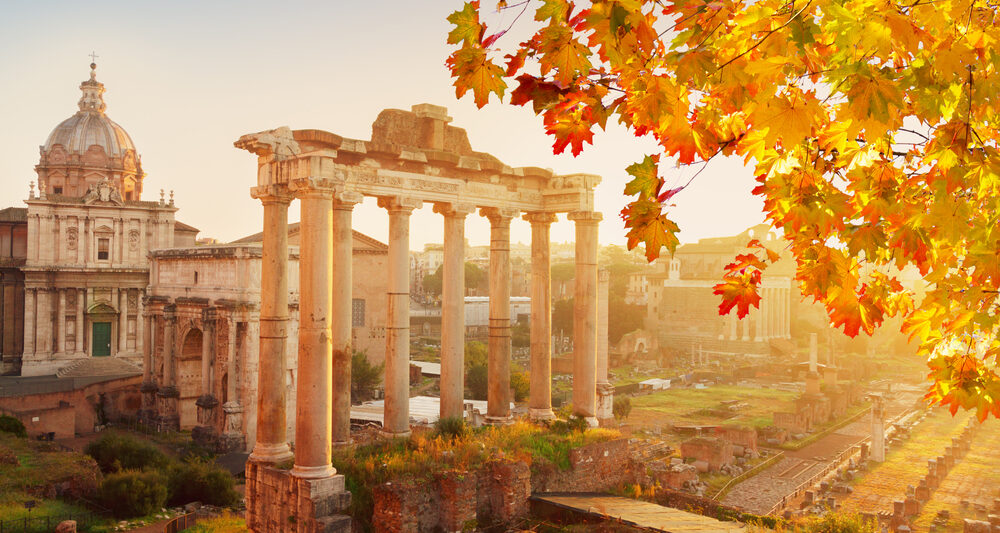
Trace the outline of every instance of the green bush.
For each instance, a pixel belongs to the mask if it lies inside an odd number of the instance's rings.
[[[27,437],[26,428],[20,420],[14,417],[6,415],[0,415],[0,432],[4,432],[11,433],[18,437],[24,438]]]
[[[102,471],[106,473],[124,470],[144,470],[165,467],[169,462],[169,458],[153,445],[125,434],[109,432],[104,434],[98,439],[88,444],[85,449],[85,453],[95,459]]]
[[[522,371],[517,371],[512,373],[510,379],[510,384],[513,391],[514,401],[517,402],[522,402],[526,400],[530,393],[530,378],[528,372]]]
[[[352,355],[351,366],[351,378],[352,402],[361,402],[369,400],[374,396],[374,391],[381,381],[384,368],[384,362],[377,365],[372,365],[369,360],[365,351],[354,351]]]
[[[468,431],[468,427],[462,417],[444,417],[435,422],[435,430],[436,434],[453,440],[465,436]]]
[[[487,400],[488,392],[488,369],[486,364],[477,364],[469,367],[466,373],[466,386],[469,390],[472,400]]]
[[[219,506],[233,506],[240,500],[240,495],[234,489],[234,479],[229,472],[212,463],[196,459],[192,459],[183,463],[176,463],[167,470],[169,478],[167,484],[169,491],[168,504],[172,506],[182,505],[191,502],[198,501],[204,504]]]
[[[161,473],[156,471],[142,471],[126,470],[107,475],[102,482],[98,490],[97,499],[99,504],[111,510],[117,518],[129,518],[147,515],[163,507],[169,490]]]
[[[628,417],[632,409],[631,397],[626,396],[622,396],[614,398],[613,409],[613,415],[618,420],[623,420]]]
[[[573,414],[566,420],[557,419],[551,423],[550,428],[556,435],[564,435],[572,433],[583,433],[588,427],[586,419],[579,415]]]

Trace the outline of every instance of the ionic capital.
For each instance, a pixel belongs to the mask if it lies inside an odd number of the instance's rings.
[[[261,200],[263,205],[280,204],[288,205],[293,200],[294,196],[285,185],[272,184],[260,186],[251,187],[250,191],[253,198]]]
[[[348,191],[344,190],[334,194],[334,200],[333,205],[334,209],[348,210],[352,210],[355,206],[363,201],[364,197],[362,194],[354,191]]]
[[[323,198],[332,199],[334,195],[336,183],[332,179],[317,177],[305,177],[303,178],[298,178],[288,181],[289,188],[296,198]]]
[[[530,212],[523,215],[522,219],[534,225],[549,225],[557,221],[557,217],[555,213],[545,212]]]
[[[390,213],[397,212],[403,212],[407,214],[411,214],[413,210],[422,208],[423,204],[422,200],[410,197],[396,196],[380,196],[377,200],[377,205],[382,208],[387,209]]]
[[[447,217],[456,217],[463,218],[472,213],[475,212],[475,207],[473,204],[463,203],[434,203],[433,212],[441,214]]]
[[[575,211],[569,213],[567,217],[568,219],[573,221],[578,224],[587,225],[596,225],[603,219],[603,215],[599,212],[591,211]]]
[[[480,215],[487,218],[493,226],[502,225],[509,226],[511,220],[519,215],[520,211],[516,209],[509,208],[485,207],[480,209]]]

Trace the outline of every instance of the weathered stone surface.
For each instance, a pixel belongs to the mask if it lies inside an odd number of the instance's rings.
[[[246,476],[246,491],[254,497],[248,498],[246,518],[248,528],[256,533],[270,533],[289,532],[302,533],[351,532],[351,522],[349,517],[337,515],[350,505],[351,493],[345,490],[343,476],[338,475],[319,479],[305,479],[293,477],[290,472],[250,461],[247,465]]]
[[[55,533],[77,533],[77,522],[73,520],[66,520],[61,522],[57,525],[55,529]]]

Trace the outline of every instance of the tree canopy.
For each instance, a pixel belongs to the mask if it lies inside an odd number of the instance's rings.
[[[454,25],[447,39],[457,48],[448,59],[459,98],[469,91],[480,108],[494,95],[515,105],[530,104],[553,139],[553,152],[579,154],[609,119],[657,142],[660,150],[629,166],[625,194],[634,197],[622,213],[630,249],[643,244],[649,261],[676,247],[678,227],[668,216],[672,203],[683,201],[683,188],[669,168],[679,165],[705,165],[717,156],[739,156],[754,170],[767,221],[784,232],[784,243],[795,258],[797,282],[803,294],[825,305],[832,324],[851,336],[871,332],[888,317],[902,315],[904,332],[919,340],[930,367],[930,401],[1000,417],[1000,379],[997,375],[1000,257],[998,124],[1000,39],[995,0],[602,0],[499,1],[497,15],[471,1],[447,18]],[[744,315],[761,300],[756,289],[776,253],[753,241],[726,269],[716,291],[722,298],[720,313]],[[513,24],[534,25],[534,33],[521,44],[503,38]],[[917,283],[904,283],[909,271],[917,273]],[[488,29],[489,16],[505,25]]]

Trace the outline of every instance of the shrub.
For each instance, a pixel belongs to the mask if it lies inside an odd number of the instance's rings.
[[[435,432],[439,435],[453,440],[465,436],[468,431],[468,427],[462,417],[444,417],[435,422]]]
[[[105,477],[98,490],[97,497],[99,503],[112,511],[117,518],[129,518],[146,515],[163,507],[167,497],[168,491],[165,481],[160,473],[156,471],[142,471],[126,470],[121,472],[110,474]]]
[[[613,415],[618,420],[623,420],[628,417],[632,409],[631,397],[626,396],[622,396],[614,399],[613,408]]]
[[[169,462],[168,457],[153,445],[125,434],[108,432],[86,446],[85,452],[96,460],[101,470],[106,473],[124,470],[142,470],[165,467]]]
[[[20,420],[14,417],[6,415],[0,415],[0,432],[4,432],[11,433],[18,437],[24,438],[27,437],[26,428]]]
[[[511,374],[510,383],[512,389],[515,402],[521,402],[528,398],[530,391],[530,381],[529,374],[524,371],[518,371]]]
[[[192,459],[183,463],[176,463],[168,469],[169,478],[167,484],[169,491],[168,504],[173,505],[181,505],[191,502],[198,501],[204,504],[219,506],[233,506],[240,500],[240,495],[234,489],[234,480],[230,473],[215,464],[196,459]]]
[[[550,428],[556,435],[564,435],[572,433],[583,433],[588,427],[586,419],[579,415],[573,414],[566,420],[557,419],[551,423]]]
[[[466,385],[473,400],[486,400],[488,395],[488,370],[486,364],[476,364],[469,367],[466,374]]]
[[[351,379],[352,401],[360,402],[370,400],[373,396],[373,391],[381,381],[384,368],[384,362],[377,365],[372,365],[368,359],[365,351],[354,351],[352,355],[351,364]]]

